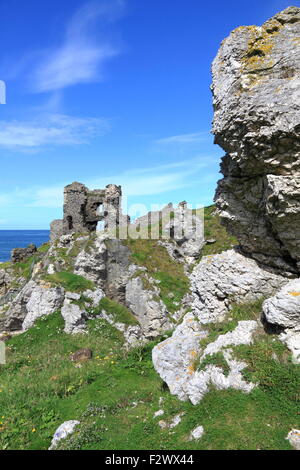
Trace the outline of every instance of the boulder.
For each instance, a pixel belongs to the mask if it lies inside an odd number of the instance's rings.
[[[62,439],[65,439],[66,437],[74,432],[76,426],[80,424],[80,422],[76,420],[71,420],[65,422],[59,426],[54,435],[49,450],[54,450]]]
[[[254,260],[241,254],[238,250],[228,250],[220,254],[203,257],[191,274],[191,281],[193,296],[192,310],[202,324],[223,320],[232,303],[237,303],[250,302],[263,297],[274,294],[279,288],[288,282],[288,279],[280,275],[272,269],[261,266]]]
[[[261,26],[243,26],[236,29],[223,41],[212,68],[213,74],[214,117],[213,130],[215,141],[227,152],[220,167],[225,178],[219,181],[215,199],[222,222],[231,234],[236,236],[244,252],[261,262],[288,272],[299,273],[300,269],[300,117],[300,49],[299,45],[300,27],[300,8],[290,7],[269,20]]]
[[[207,334],[198,321],[196,321],[193,315],[190,313],[185,316],[183,321],[175,330],[172,336],[156,346],[152,351],[152,358],[154,367],[161,377],[167,384],[172,394],[177,395],[180,400],[187,400],[189,396],[186,386],[194,372],[194,363],[200,352],[200,340],[206,337]]]
[[[294,328],[298,326],[300,330],[300,279],[296,279],[289,282],[280,289],[274,296],[267,299],[263,305],[263,311],[267,321],[272,324],[279,325],[285,328]]]
[[[241,372],[248,365],[243,362],[238,361],[233,358],[233,351],[227,347],[243,344],[251,344],[254,332],[259,325],[254,321],[240,321],[234,331],[219,336],[216,341],[208,345],[204,352],[201,349],[200,340],[206,337],[207,333],[201,329],[201,324],[195,320],[191,314],[187,314],[182,324],[175,329],[172,337],[156,346],[152,352],[153,363],[156,370],[167,384],[171,393],[175,395],[181,400],[190,400],[194,405],[199,403],[211,387],[221,390],[232,388],[248,393],[254,388],[255,384],[246,382]],[[225,360],[229,369],[228,375],[224,374],[223,368],[208,364],[204,369],[197,370],[195,367],[196,359],[200,367],[204,357],[222,351]]]
[[[48,288],[42,284],[34,287],[32,291],[25,307],[27,313],[22,325],[22,330],[27,330],[34,325],[34,322],[39,318],[50,314],[60,309],[63,303],[64,299],[64,289],[59,287]]]
[[[74,300],[70,298],[66,295],[66,296],[61,312],[63,318],[65,322],[65,327],[64,329],[65,333],[73,334],[82,333],[86,331],[86,322],[88,318],[88,314],[84,308],[74,302]]]
[[[287,438],[286,438],[290,443],[292,447],[296,450],[300,450],[300,430],[296,429],[292,429],[288,434]]]
[[[192,430],[191,432],[189,440],[200,440],[204,433],[204,429],[203,426],[199,426]]]
[[[73,362],[85,362],[92,359],[92,350],[88,348],[83,348],[70,355],[70,360]]]

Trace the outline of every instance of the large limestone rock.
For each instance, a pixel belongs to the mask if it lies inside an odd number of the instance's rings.
[[[5,312],[5,316],[4,329],[10,331],[21,330],[24,319],[25,320],[27,313],[27,304],[33,292],[37,287],[37,284],[34,280],[30,280],[21,290],[18,294],[13,300],[10,304],[9,309]]]
[[[76,258],[74,266],[74,273],[83,277],[93,282],[102,287],[104,286],[106,279],[106,271],[107,249],[103,239],[97,237],[94,242],[89,251],[83,250],[80,252]]]
[[[73,334],[85,332],[86,328],[86,323],[88,316],[86,309],[78,303],[80,298],[80,294],[70,292],[66,292],[64,303],[61,310],[61,314],[65,322],[65,326],[64,330],[66,333]]]
[[[288,348],[292,353],[292,360],[296,363],[300,363],[300,279],[294,279],[281,288],[276,294],[265,301],[263,305],[263,312],[268,323],[284,328],[284,331],[279,335],[279,339],[285,343]]]
[[[249,393],[255,385],[243,380],[242,370],[246,367],[245,363],[235,360],[233,356],[233,351],[229,347],[251,343],[253,334],[258,326],[257,321],[240,321],[236,329],[224,335],[219,336],[215,342],[209,344],[205,350],[201,350],[201,341],[206,335],[205,324],[223,321],[229,313],[232,303],[240,303],[253,301],[262,297],[275,294],[278,289],[288,283],[288,279],[278,274],[271,269],[259,266],[258,262],[241,254],[236,250],[229,250],[220,254],[204,257],[191,273],[192,296],[193,294],[192,312],[186,314],[181,324],[176,327],[172,337],[156,346],[153,351],[153,365],[162,378],[168,385],[171,392],[183,400],[190,399],[193,404],[197,404],[209,390],[213,386],[219,389],[226,389],[231,387]],[[210,365],[202,370],[195,370],[194,365],[197,360],[200,365],[206,356],[213,355],[223,350],[224,359],[230,371],[227,376],[220,367]]]
[[[281,326],[287,328],[294,328],[298,326],[300,331],[300,279],[296,279],[291,281],[276,293],[276,295],[266,300],[263,305],[263,311],[266,318],[269,323]]]
[[[61,308],[64,300],[64,289],[59,287],[50,288],[42,284],[35,286],[32,292],[26,305],[27,314],[22,325],[23,330],[26,330],[33,326],[36,320],[41,317],[53,313]]]
[[[191,284],[194,298],[192,306],[193,311],[202,324],[218,321],[223,321],[232,303],[240,303],[247,302],[272,295],[282,286],[288,282],[288,279],[272,271],[272,269],[265,269],[259,266],[256,261],[248,257],[244,256],[237,250],[229,250],[216,255],[203,257],[191,274]]]
[[[226,153],[221,166],[224,177],[218,184],[216,195],[216,202],[223,222],[230,232],[237,237],[243,250],[260,261],[290,272],[300,272],[300,111],[300,8],[291,7],[276,15],[260,27],[254,26],[236,28],[223,42],[213,65],[214,122],[213,127],[216,143],[223,147]]]
[[[201,339],[205,338],[207,333],[191,313],[190,313],[185,316],[183,323],[177,327],[171,338],[166,340],[155,347],[152,353],[153,364],[156,370],[167,384],[171,393],[177,396],[181,400],[189,400],[194,404],[199,403],[212,386],[220,390],[231,388],[248,393],[254,388],[255,384],[246,382],[241,372],[248,365],[234,359],[232,349],[227,347],[243,344],[251,344],[253,340],[253,334],[258,326],[256,321],[240,321],[235,330],[224,335],[220,335],[215,342],[209,344],[203,352],[201,348]],[[206,356],[222,352],[229,369],[228,376],[220,366],[208,365],[201,369],[201,363]],[[200,369],[195,368],[196,358]]]
[[[141,277],[134,277],[128,281],[126,287],[126,303],[138,321],[146,338],[152,338],[161,334],[165,331],[171,329],[172,325],[169,319],[167,310],[163,302],[159,299],[158,294],[159,293],[158,289],[153,286],[153,290],[148,290],[144,288]]]
[[[189,381],[195,372],[193,365],[201,350],[200,345],[200,341],[208,335],[190,312],[184,318],[183,322],[176,328],[171,338],[167,339],[155,347],[152,352],[152,358],[154,366],[156,370],[169,387],[171,393],[178,396],[179,399],[186,400],[190,397],[187,389]]]

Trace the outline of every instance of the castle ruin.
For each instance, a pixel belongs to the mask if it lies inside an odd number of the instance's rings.
[[[121,186],[110,184],[104,189],[89,190],[84,184],[74,182],[64,188],[64,212],[62,220],[54,220],[51,224],[51,231],[50,238],[51,243],[61,236],[71,233],[96,232],[98,222],[104,222],[104,229],[115,227],[120,223],[121,200],[122,194]],[[126,223],[129,218],[121,215],[121,217],[126,217]]]

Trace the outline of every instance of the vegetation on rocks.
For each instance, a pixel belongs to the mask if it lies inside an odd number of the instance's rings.
[[[220,220],[220,216],[216,212],[216,205],[212,205],[204,208],[204,234],[206,240],[213,239],[215,240],[215,243],[205,245],[202,250],[202,254],[203,256],[216,254],[226,250],[230,249],[237,244],[236,238],[228,233],[225,228],[221,224]]]
[[[48,449],[55,430],[66,420],[80,420],[73,434],[58,445],[60,449],[86,449],[125,450],[154,449],[158,450],[193,449],[291,449],[285,435],[292,429],[300,426],[298,413],[300,381],[299,367],[292,363],[290,353],[274,334],[261,327],[256,334],[252,345],[234,347],[234,357],[245,362],[244,378],[258,385],[248,394],[230,389],[225,391],[211,389],[197,405],[181,401],[171,394],[153,367],[151,356],[153,347],[168,337],[167,333],[156,340],[129,350],[124,347],[124,337],[118,330],[101,318],[90,319],[87,323],[87,334],[66,335],[60,311],[36,321],[35,326],[6,342],[7,363],[0,366],[0,449]],[[130,240],[125,242],[131,251],[132,261],[142,268],[147,267],[146,274],[158,282],[160,295],[171,312],[189,290],[189,282],[183,264],[172,259],[164,247],[151,240]],[[260,320],[262,299],[255,302],[234,306],[223,322],[204,325],[209,335],[200,342],[202,350],[221,335],[234,330],[240,320]],[[231,247],[235,240],[226,234],[212,206],[206,209],[206,238],[216,238],[216,243],[204,247],[203,254],[212,254]],[[55,286],[62,286],[68,291],[81,293],[94,287],[93,283],[68,271],[43,276],[44,280]],[[103,310],[118,322],[133,326],[138,322],[126,307],[104,296],[94,311],[95,315]],[[203,370],[209,365],[219,366],[227,374],[229,369],[223,356],[220,352],[204,358],[202,362],[194,365],[195,370]],[[92,349],[92,359],[82,363],[71,362],[70,355],[82,348]],[[198,441],[190,440],[190,432],[200,425],[204,427],[204,436]],[[169,425],[177,414],[181,414],[181,422],[172,429]],[[160,417],[154,418],[154,413],[162,408],[165,413]],[[89,302],[82,295],[80,301]]]
[[[100,311],[104,310],[108,314],[112,315],[115,322],[119,322],[128,325],[137,325],[138,322],[132,313],[123,305],[117,302],[106,297],[101,299],[98,307],[97,307],[96,311]]]
[[[147,274],[158,281],[158,286],[160,290],[160,298],[165,304],[168,310],[172,313],[178,310],[179,304],[189,289],[189,281],[184,271],[184,265],[181,263],[172,259],[168,253],[165,247],[158,244],[156,240],[129,239],[124,242],[128,246],[132,253],[131,258],[134,263],[147,269]]]
[[[93,289],[95,287],[93,283],[83,277],[70,272],[65,272],[61,271],[63,272],[58,272],[53,274],[49,274],[44,277],[45,281],[48,281],[51,285],[56,286],[61,286],[66,290],[72,292],[82,292],[89,289]]]
[[[0,440],[0,449],[45,449],[49,447],[54,431],[63,421],[77,419],[81,423],[76,429],[75,433],[60,444],[61,449],[169,449],[258,449],[265,450],[291,448],[285,437],[290,429],[299,425],[298,411],[300,376],[298,367],[291,363],[285,347],[272,335],[263,335],[257,338],[254,345],[236,347],[238,354],[248,365],[243,374],[259,385],[249,394],[231,390],[225,391],[211,390],[196,407],[189,402],[182,402],[170,394],[153,368],[151,358],[153,342],[127,352],[122,347],[123,341],[120,332],[101,319],[89,320],[87,335],[68,335],[64,333],[62,319],[58,313],[39,320],[35,327],[7,342],[7,364],[0,367],[0,405],[1,409]],[[83,347],[91,348],[93,353],[92,359],[79,365],[70,361],[70,354]],[[179,413],[183,413],[181,423],[172,429],[161,429],[158,423],[161,419],[168,423]],[[189,441],[190,431],[201,424],[206,432],[200,441]],[[152,417],[158,409],[164,409],[164,415],[159,418]]]

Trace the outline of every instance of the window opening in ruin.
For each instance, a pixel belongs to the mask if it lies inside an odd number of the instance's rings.
[[[72,216],[67,216],[67,221],[69,230],[72,230],[73,228],[73,220]]]

